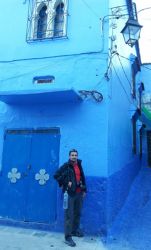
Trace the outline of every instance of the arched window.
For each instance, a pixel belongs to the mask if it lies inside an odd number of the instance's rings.
[[[40,10],[38,15],[37,30],[37,38],[45,38],[46,34],[47,26],[47,12],[46,14],[47,7],[45,4]]]
[[[68,2],[70,0],[30,0],[29,3],[29,7],[27,27],[26,38],[27,42],[39,40],[39,41],[47,39],[64,38],[66,37],[67,33]]]
[[[56,8],[56,13],[54,23],[54,37],[59,37],[63,36],[64,30],[64,5],[63,3],[59,3]]]

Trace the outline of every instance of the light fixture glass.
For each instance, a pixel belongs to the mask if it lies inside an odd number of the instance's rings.
[[[125,25],[126,26],[122,29],[121,33],[122,33],[126,44],[127,44],[132,47],[135,45],[136,41],[138,41],[140,37],[140,33],[141,29],[143,26],[140,25],[137,20],[132,19],[128,19],[128,20]]]

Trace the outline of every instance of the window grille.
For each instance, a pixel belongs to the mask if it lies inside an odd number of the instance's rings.
[[[68,0],[29,0],[29,4],[28,17],[27,27],[26,38],[27,42],[39,40],[58,38],[66,37],[67,14],[67,4]]]
[[[64,5],[65,4],[61,3],[57,6],[56,11],[56,12],[54,24],[54,36],[57,37],[63,36],[63,32],[64,16]]]
[[[46,14],[47,7],[48,6],[44,5],[39,12],[37,26],[37,38],[44,38],[46,34],[47,26],[47,12]]]

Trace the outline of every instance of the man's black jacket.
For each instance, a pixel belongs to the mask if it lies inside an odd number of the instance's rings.
[[[65,163],[58,169],[54,175],[54,177],[57,181],[60,187],[62,187],[63,191],[63,192],[67,190],[69,195],[74,195],[76,191],[77,185],[76,179],[75,172],[73,168],[73,165],[70,160],[69,161]],[[85,192],[86,192],[86,187],[85,178],[81,163],[81,160],[78,159],[77,162],[81,175],[80,186],[82,191]],[[68,187],[69,180],[72,184],[71,187]]]

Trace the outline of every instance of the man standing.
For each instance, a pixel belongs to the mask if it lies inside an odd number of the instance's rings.
[[[85,195],[86,189],[85,178],[81,163],[81,160],[78,159],[78,153],[76,149],[73,149],[69,151],[69,158],[68,162],[64,163],[55,174],[54,177],[58,182],[60,187],[62,187],[64,193],[66,190],[68,194],[68,205],[67,209],[64,210],[64,221],[65,239],[65,243],[69,245],[70,246],[76,246],[75,242],[73,241],[72,236],[83,237],[83,232],[79,229],[80,223],[80,219],[83,200],[83,198]]]

